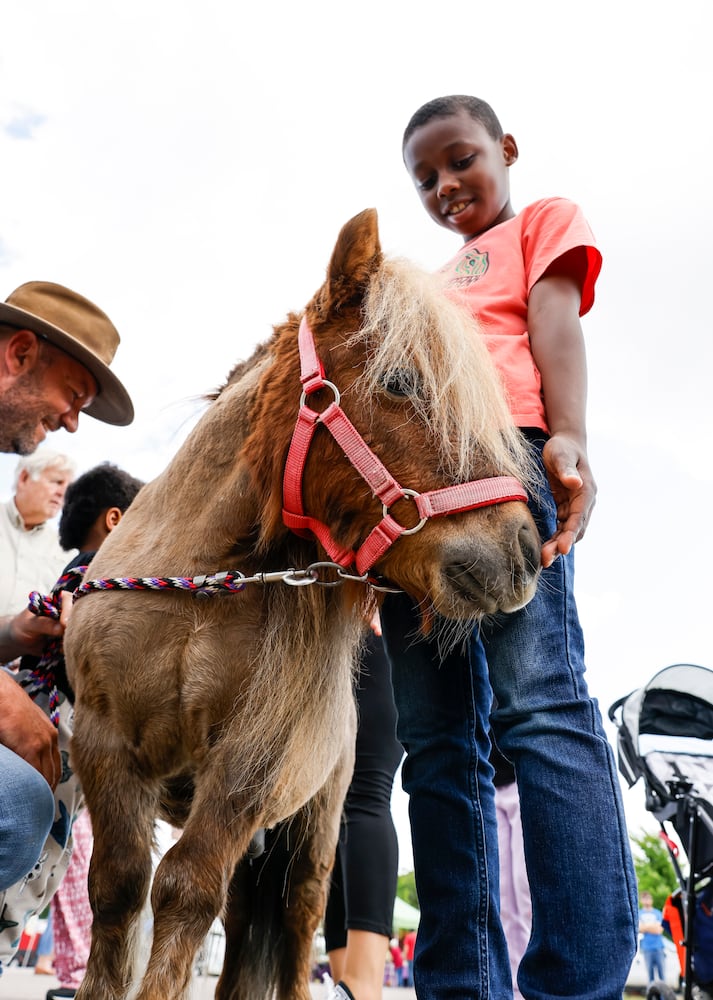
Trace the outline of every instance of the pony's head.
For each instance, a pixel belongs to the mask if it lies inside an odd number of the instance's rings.
[[[475,324],[464,309],[445,295],[439,279],[402,260],[384,259],[380,248],[375,211],[369,209],[350,221],[339,234],[325,282],[304,311],[327,379],[340,392],[341,406],[368,446],[403,488],[420,494],[470,480],[512,475],[530,488],[535,480],[520,433],[513,425],[498,376]],[[430,520],[416,533],[399,537],[378,559],[373,569],[445,617],[475,618],[501,610],[511,612],[533,596],[539,569],[540,541],[525,502],[506,502]],[[267,545],[284,531],[281,515],[282,475],[300,403],[297,315],[276,330],[272,348],[273,361],[262,380],[244,453],[254,470],[263,498],[262,539]],[[382,504],[344,455],[342,448],[318,422],[304,465],[302,499],[305,512],[325,525],[338,546],[356,551],[382,517]],[[388,511],[398,523],[412,527],[420,520],[411,499],[398,499]],[[327,388],[310,397],[310,406],[324,410],[334,399]]]

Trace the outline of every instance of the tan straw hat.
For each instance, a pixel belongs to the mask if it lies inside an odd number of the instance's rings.
[[[105,313],[84,297],[60,285],[48,282],[33,281],[24,284],[10,294],[5,303],[0,303],[0,323],[6,323],[18,328],[30,330],[62,350],[79,362],[95,377],[99,387],[98,395],[85,412],[106,423],[123,426],[132,422],[134,415],[133,405],[125,388],[108,367],[113,359],[120,340],[118,332]]]

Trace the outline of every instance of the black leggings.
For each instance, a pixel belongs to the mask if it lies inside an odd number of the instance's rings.
[[[391,813],[391,796],[394,776],[404,752],[396,737],[396,711],[391,684],[390,668],[381,639],[370,634],[361,665],[356,697],[359,715],[354,773],[347,795],[324,922],[324,932],[327,952],[346,947],[347,929],[364,930],[391,937],[398,870],[398,843]]]

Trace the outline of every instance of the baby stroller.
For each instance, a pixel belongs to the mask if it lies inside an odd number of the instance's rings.
[[[691,664],[675,664],[661,670],[643,687],[619,699],[609,710],[609,718],[618,727],[617,744],[619,768],[630,788],[643,776],[646,796],[646,807],[660,823],[662,838],[668,849],[680,888],[674,895],[680,915],[683,940],[675,941],[684,957],[682,971],[685,987],[684,1000],[713,1000],[713,670]],[[657,983],[649,988],[649,1000],[667,1000],[675,995],[667,985]],[[677,845],[667,832],[666,823],[671,824],[688,858],[688,875],[683,874]]]

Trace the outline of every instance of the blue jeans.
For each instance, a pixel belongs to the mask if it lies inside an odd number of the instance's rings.
[[[642,950],[642,955],[646,964],[649,986],[657,979],[664,982],[664,964],[665,952],[663,947],[649,950]]]
[[[49,785],[36,769],[5,746],[0,745],[0,893],[12,886],[30,872],[39,858],[53,822],[55,809],[53,793]]]
[[[580,1000],[619,1000],[637,947],[638,899],[614,758],[604,733],[597,704],[589,695],[584,678],[583,642],[572,591],[573,554],[545,570],[533,602],[520,611],[488,621],[461,647],[440,658],[435,643],[418,637],[419,616],[407,595],[389,595],[381,612],[399,716],[398,733],[407,754],[403,767],[403,787],[408,792],[417,890],[422,913],[415,953],[415,987],[420,1000],[504,1000],[512,996],[508,957],[499,917],[497,832],[488,729],[491,721],[500,749],[515,765],[520,796],[525,851],[533,908],[533,934],[517,975],[521,993],[530,1000],[564,997]],[[548,488],[531,508],[543,538],[553,534],[556,511]]]

